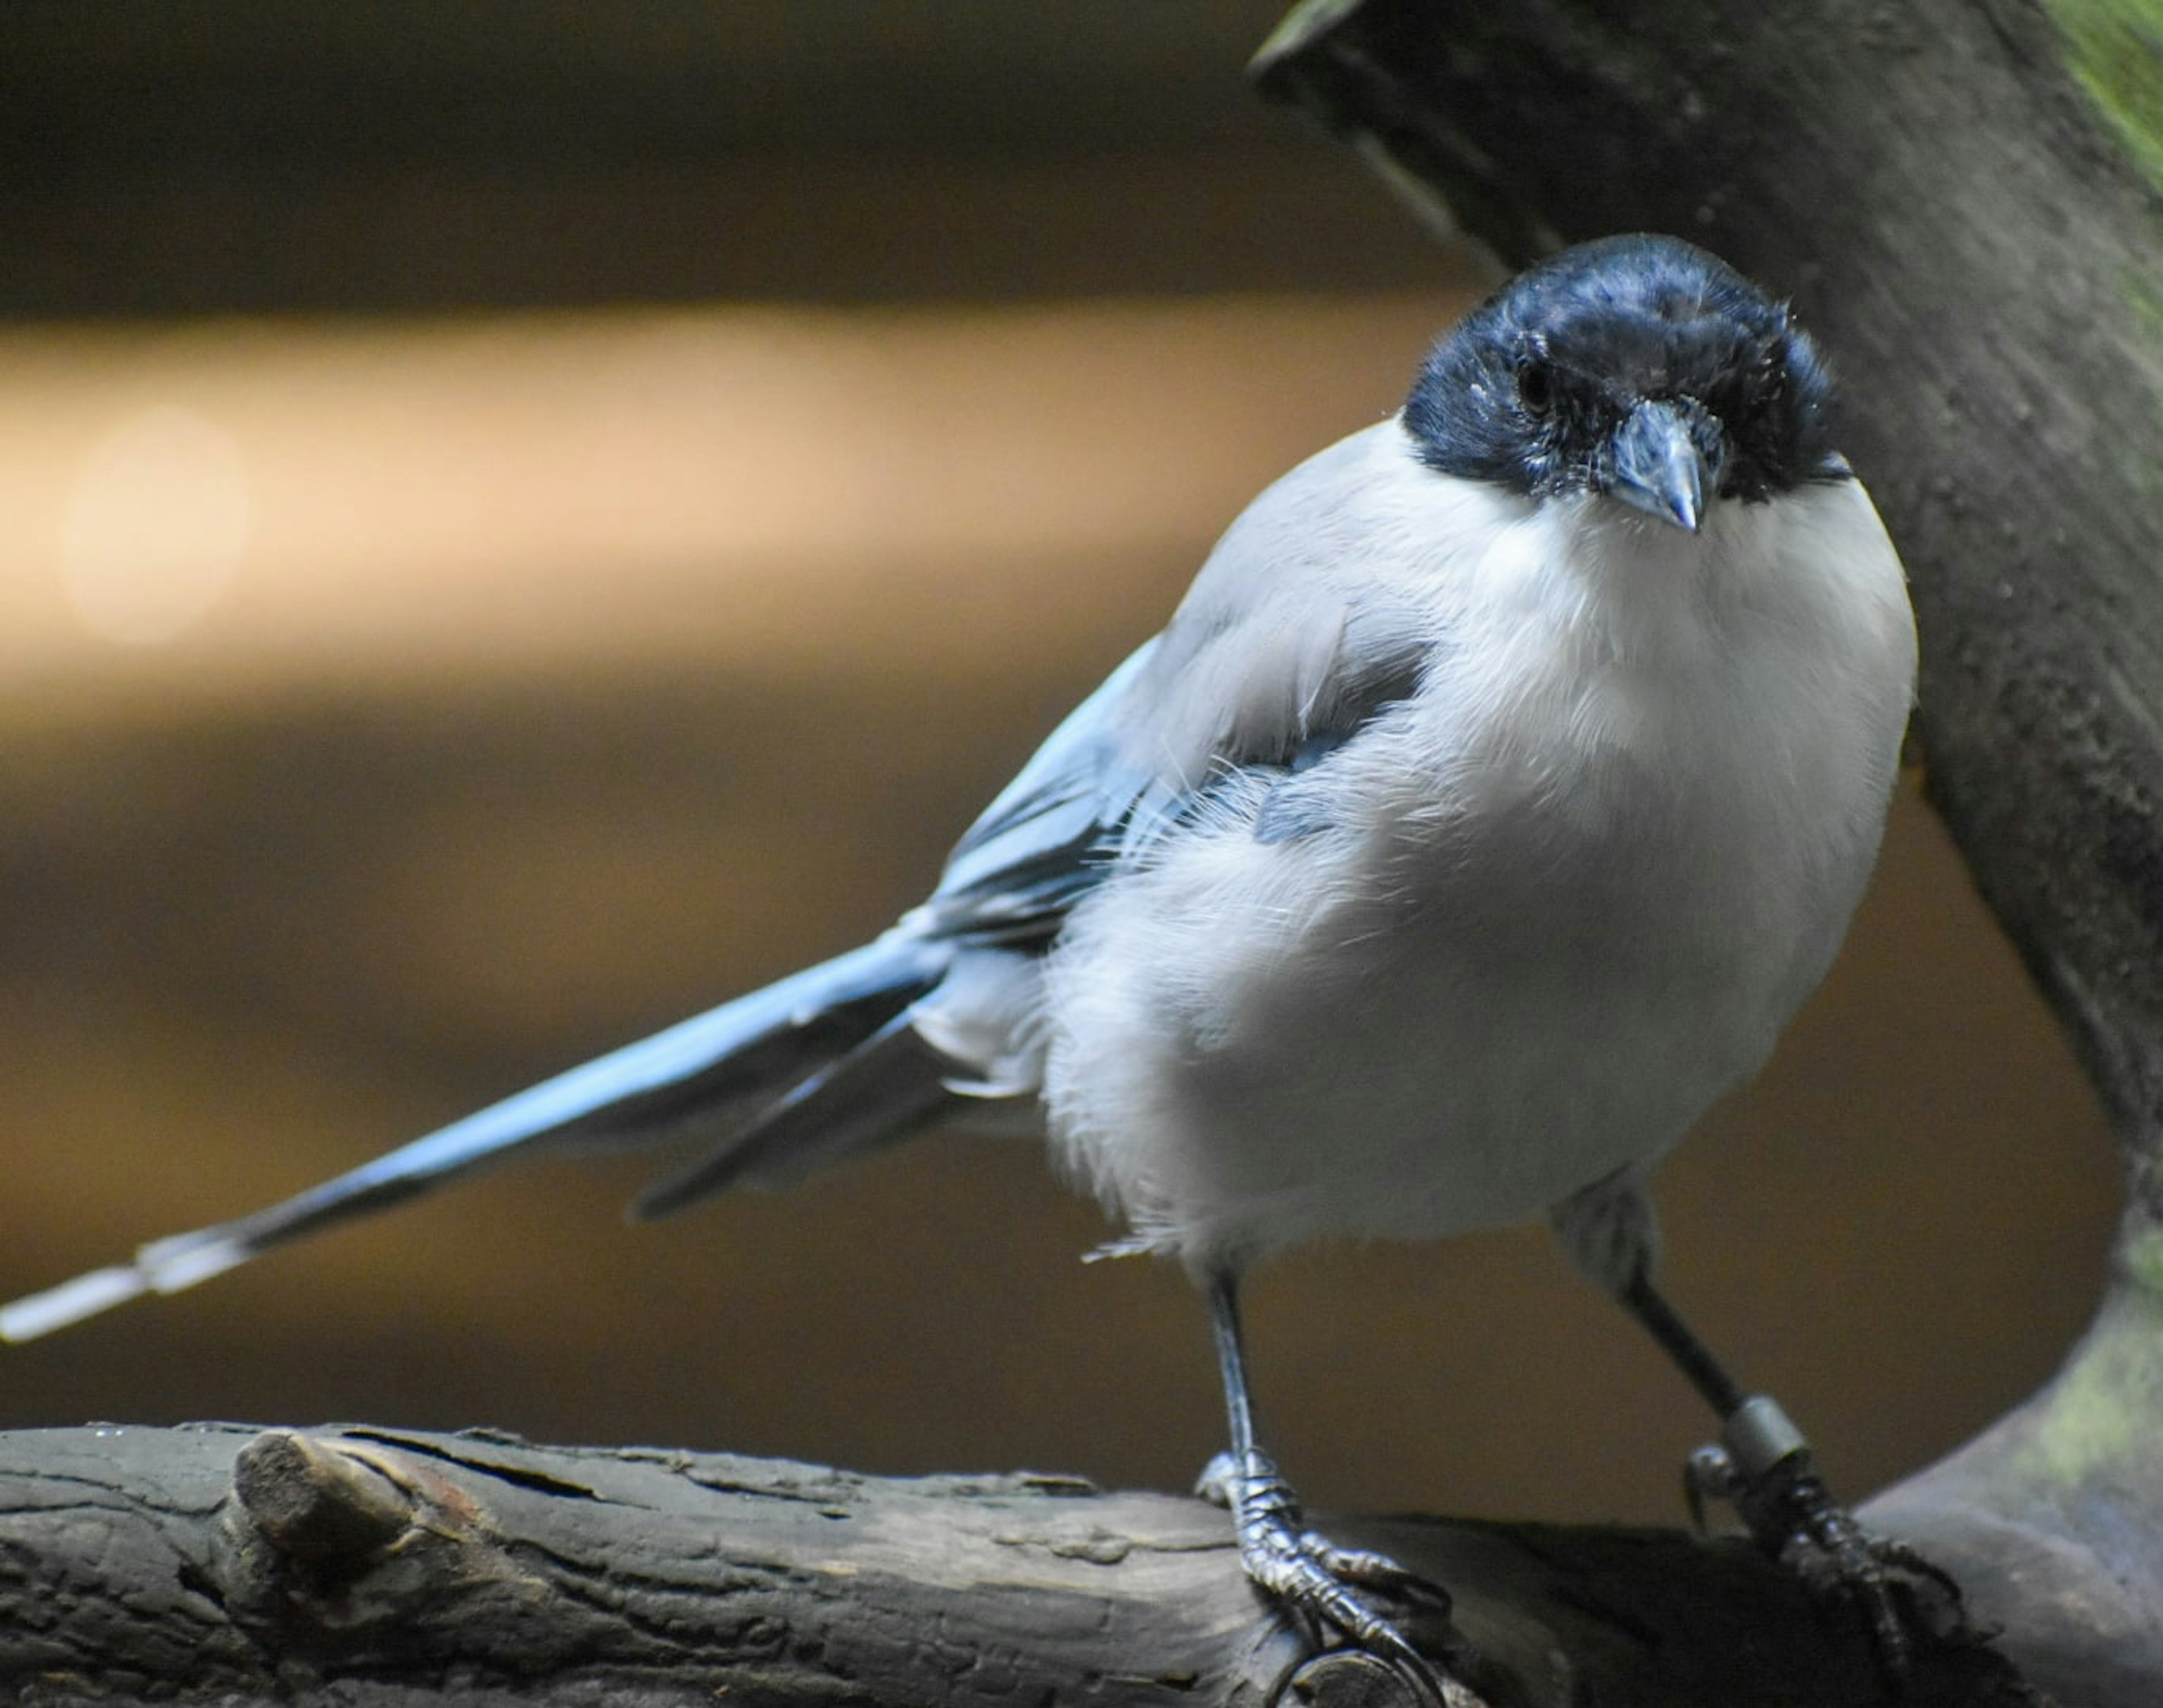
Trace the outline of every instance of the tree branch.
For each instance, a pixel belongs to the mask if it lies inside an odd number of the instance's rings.
[[[25,1705],[212,1699],[228,1707],[335,1702],[346,1708],[490,1704],[834,1703],[1376,1704],[1401,1699],[1363,1656],[1301,1665],[1302,1643],[1267,1613],[1241,1572],[1225,1515],[1198,1501],[1101,1491],[1074,1478],[1024,1475],[888,1480],[792,1463],[657,1450],[539,1449],[505,1436],[344,1428],[306,1434],[213,1424],[171,1430],[103,1428],[0,1434],[0,1697]],[[1861,1626],[1820,1615],[1792,1579],[1741,1541],[1701,1543],[1669,1532],[1333,1519],[1344,1540],[1385,1547],[1459,1591],[1455,1623],[1473,1649],[1464,1669],[1496,1708],[1631,1707],[1727,1708],[1740,1700],[1851,1705],[1892,1700]],[[1930,1656],[1905,1704],[1985,1708],[2031,1700],[1992,1650],[1958,1646]]]

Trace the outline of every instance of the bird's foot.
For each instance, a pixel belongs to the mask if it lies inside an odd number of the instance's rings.
[[[1420,1708],[1480,1708],[1480,1698],[1436,1668],[1371,1601],[1370,1591],[1446,1619],[1451,1603],[1448,1591],[1378,1552],[1340,1547],[1304,1525],[1298,1499],[1266,1454],[1219,1454],[1204,1471],[1196,1491],[1231,1512],[1244,1567],[1251,1580],[1302,1622],[1318,1645],[1329,1630],[1396,1671]]]
[[[1776,1402],[1762,1396],[1749,1399],[1726,1423],[1721,1444],[1699,1449],[1685,1467],[1685,1491],[1694,1523],[1703,1532],[1708,1500],[1722,1500],[1732,1506],[1759,1547],[1791,1571],[1815,1597],[1848,1606],[1868,1625],[1880,1664],[1896,1684],[1910,1676],[1919,1643],[1957,1639],[1967,1632],[1961,1591],[1954,1578],[1904,1543],[1872,1532],[1835,1499],[1816,1471],[1807,1441]]]

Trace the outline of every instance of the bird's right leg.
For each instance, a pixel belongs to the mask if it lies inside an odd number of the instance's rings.
[[[1448,1593],[1379,1553],[1341,1548],[1304,1525],[1300,1502],[1271,1459],[1256,1445],[1235,1279],[1222,1274],[1208,1287],[1213,1331],[1228,1409],[1231,1449],[1214,1459],[1202,1477],[1202,1492],[1220,1501],[1231,1512],[1244,1568],[1252,1581],[1317,1632],[1328,1628],[1400,1671],[1424,1708],[1455,1708],[1478,1700],[1440,1674],[1363,1592],[1379,1591],[1448,1609]]]
[[[1834,1498],[1819,1473],[1809,1442],[1774,1400],[1742,1388],[1675,1311],[1652,1279],[1658,1248],[1658,1223],[1639,1170],[1631,1166],[1595,1183],[1554,1208],[1553,1224],[1574,1260],[1643,1327],[1721,1420],[1720,1444],[1699,1449],[1688,1464],[1685,1488],[1694,1518],[1702,1530],[1707,1496],[1729,1501],[1761,1548],[1790,1568],[1815,1594],[1849,1603],[1868,1623],[1883,1668],[1895,1679],[1906,1676],[1918,1633],[1945,1634],[1962,1626],[1959,1587],[1946,1574],[1902,1542],[1875,1534]]]

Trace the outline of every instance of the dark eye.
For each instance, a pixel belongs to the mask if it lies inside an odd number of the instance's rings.
[[[1545,365],[1537,360],[1527,360],[1517,369],[1516,378],[1520,403],[1527,414],[1536,418],[1546,416],[1552,407],[1553,401],[1552,375]]]

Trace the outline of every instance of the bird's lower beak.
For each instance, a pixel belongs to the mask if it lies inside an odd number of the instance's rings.
[[[1716,473],[1700,448],[1694,410],[1666,400],[1650,400],[1639,404],[1616,433],[1612,443],[1612,495],[1637,508],[1694,534],[1700,527],[1709,492],[1716,489]]]

